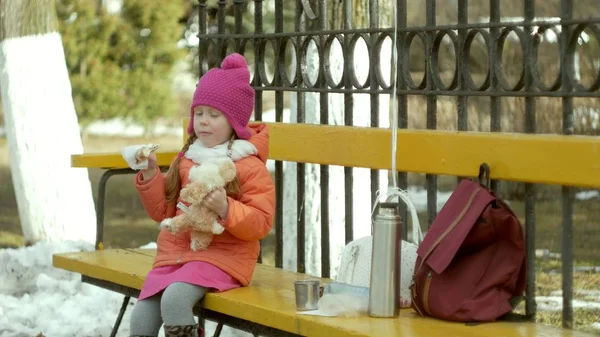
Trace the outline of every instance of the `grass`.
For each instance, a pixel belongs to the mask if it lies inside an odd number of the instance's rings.
[[[554,293],[562,288],[562,279],[561,275],[555,272],[561,268],[560,260],[538,260],[536,267],[536,296],[558,296]],[[587,273],[581,272],[575,272],[573,279],[574,299],[583,301],[594,302],[594,299],[589,295],[589,291],[596,291],[595,297],[597,302],[600,291],[600,274]],[[576,308],[574,311],[574,328],[578,330],[589,332],[600,336],[600,329],[593,329],[590,324],[600,321],[600,309],[588,309]],[[540,323],[558,326],[562,326],[562,312],[560,311],[538,311],[536,321]],[[592,265],[593,261],[577,261],[576,265]]]
[[[111,177],[107,185],[107,194],[104,238],[105,247],[112,248],[137,247],[156,240],[158,225],[148,218],[133,186],[133,175]],[[600,221],[600,203],[596,200],[574,202],[573,216],[575,265],[600,265],[600,236],[598,232]],[[0,139],[0,204],[0,248],[23,246],[24,242],[20,226],[8,163],[8,155],[5,140]],[[536,203],[536,248],[548,248],[553,252],[560,252],[562,219],[560,198],[544,198]],[[541,296],[550,296],[553,291],[561,290],[561,276],[553,271],[560,270],[560,260],[538,260],[536,267],[536,295]],[[600,274],[592,274],[576,272],[574,276],[574,299],[587,300],[585,290],[600,290]],[[149,141],[145,139],[105,139],[87,138],[85,142],[85,151],[116,151],[123,145]],[[591,323],[600,321],[600,310],[575,309],[575,329],[596,333],[600,337],[600,331],[591,329]],[[263,263],[274,266],[274,236],[270,235],[263,242]],[[540,311],[537,316],[537,322],[561,326],[561,311],[552,312]],[[452,190],[457,180],[453,177],[439,177],[439,188],[445,190]],[[97,184],[104,170],[91,169],[89,173],[95,198],[97,191]],[[510,201],[511,207],[524,221],[524,203],[519,201]],[[423,186],[423,176],[410,174],[410,183]],[[176,148],[180,143],[172,140],[164,140],[159,144],[165,144],[162,148]],[[426,214],[422,212],[419,216],[422,223],[427,223]],[[553,187],[548,190],[559,190]]]

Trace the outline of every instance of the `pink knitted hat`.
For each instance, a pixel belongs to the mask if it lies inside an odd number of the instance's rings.
[[[225,115],[234,131],[240,139],[249,139],[252,133],[246,128],[253,111],[255,94],[254,90],[250,85],[250,76],[245,58],[241,54],[234,53],[227,56],[223,61],[220,68],[213,68],[201,77],[194,93],[191,109],[191,115],[187,130],[189,136],[194,134],[193,122],[194,116],[194,108],[200,105],[209,106],[220,111]]]

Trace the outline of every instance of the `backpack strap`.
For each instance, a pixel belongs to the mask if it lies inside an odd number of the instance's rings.
[[[489,189],[491,185],[490,180],[490,169],[487,163],[483,162],[485,163],[480,164],[478,177],[479,183]]]

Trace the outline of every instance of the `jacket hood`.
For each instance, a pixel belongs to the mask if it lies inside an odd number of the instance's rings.
[[[247,126],[251,133],[251,136],[248,140],[251,144],[255,146],[258,152],[257,156],[262,162],[266,163],[269,153],[269,129],[267,124],[258,122],[258,123],[251,122]]]

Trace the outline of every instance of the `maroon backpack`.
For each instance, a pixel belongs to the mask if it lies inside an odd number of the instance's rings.
[[[489,168],[484,163],[480,169],[480,183],[467,179],[463,179],[435,219],[423,241],[418,248],[413,283],[411,287],[412,306],[419,314],[452,321],[473,322],[493,321],[512,311],[511,298],[523,296],[526,284],[526,251],[522,225],[512,210],[487,187],[481,183],[486,174],[489,187]]]

